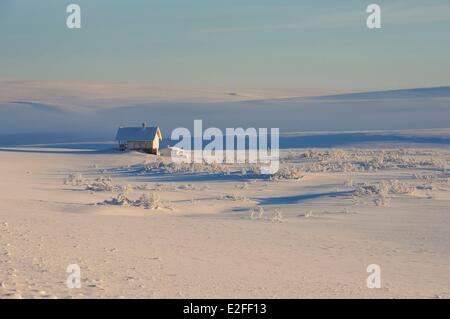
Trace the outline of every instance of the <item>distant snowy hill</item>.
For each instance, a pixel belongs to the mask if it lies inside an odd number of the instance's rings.
[[[174,101],[170,100],[170,90],[147,93],[146,87],[134,87],[128,91],[127,86],[97,86],[86,91],[86,89],[69,90],[66,86],[56,87],[46,84],[41,91],[38,84],[29,85],[24,90],[19,82],[13,82],[14,90],[7,90],[5,84],[0,91],[0,145],[72,141],[83,140],[112,140],[118,126],[139,125],[144,121],[151,125],[159,125],[167,138],[175,127],[186,127],[192,129],[194,119],[203,119],[204,128],[214,126],[223,129],[227,127],[277,127],[282,132],[333,131],[406,130],[450,128],[450,87],[426,88],[378,92],[357,93],[311,97],[284,98],[283,94],[271,92],[270,98],[252,99],[243,99],[233,95],[222,100],[213,98],[221,95],[216,91],[205,100],[201,100],[201,91],[195,91],[195,100],[182,98],[185,91],[179,90]],[[223,95],[227,95],[230,91],[222,91]],[[264,96],[264,92],[259,92],[257,96]],[[159,96],[153,100],[151,96]]]
[[[407,89],[386,91],[368,92],[358,93],[344,94],[324,96],[319,97],[316,99],[327,100],[352,100],[356,99],[361,100],[386,99],[400,99],[423,98],[450,98],[450,86],[445,87],[420,88],[416,89]]]

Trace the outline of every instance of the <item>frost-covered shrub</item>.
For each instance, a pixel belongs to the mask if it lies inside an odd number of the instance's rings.
[[[261,220],[265,217],[263,217],[264,213],[264,208],[262,206],[258,206],[258,207],[251,210],[250,220]]]
[[[137,207],[141,207],[147,209],[157,210],[161,208],[162,208],[160,197],[158,193],[152,193],[151,197],[147,194],[142,194],[139,199],[133,202],[133,206]]]
[[[247,202],[249,201],[247,197],[237,194],[227,194],[229,195],[225,195],[218,198],[224,200],[240,201]]]
[[[313,217],[313,212],[312,211],[309,211],[305,212],[304,216],[305,218],[309,218]]]
[[[414,192],[416,188],[410,184],[396,180],[390,180],[388,181],[382,181],[378,183],[373,184],[367,183],[358,184],[355,189],[354,196],[362,197],[367,196],[375,196],[375,200],[376,205],[381,206],[388,206],[390,202],[390,194],[410,194]]]
[[[375,200],[375,204],[378,206],[389,206],[390,202],[390,197],[386,194],[382,193],[378,195],[378,196]]]
[[[119,192],[127,194],[128,193],[133,190],[133,187],[129,184],[118,184],[120,185],[115,185],[114,190],[115,192]]]
[[[284,221],[283,219],[282,212],[280,210],[276,209],[274,212],[274,214],[272,218],[271,219],[272,222],[280,222],[280,223]]]
[[[416,188],[413,186],[407,183],[396,180],[390,180],[388,185],[388,189],[389,193],[394,194],[410,194],[414,192]]]
[[[234,187],[238,189],[247,189],[249,184],[250,183],[244,183],[242,184],[236,184]]]
[[[379,193],[379,189],[378,185],[374,184],[367,183],[363,183],[357,185],[354,192],[354,195],[359,196],[366,196],[375,195]]]
[[[288,180],[298,180],[303,178],[304,176],[303,172],[300,169],[293,166],[289,166],[281,168],[273,175],[270,178],[271,181]]]
[[[238,165],[225,163],[219,163],[215,162],[209,163],[205,162],[201,163],[184,163],[186,162],[177,163],[173,162],[167,163],[161,162],[156,162],[136,165],[132,167],[132,171],[139,175],[144,174],[194,174],[196,173],[227,176],[233,174],[245,176],[254,175],[259,175],[261,174],[259,166],[255,164],[242,163]]]
[[[413,177],[415,179],[417,179],[431,182],[437,180],[438,178],[438,176],[436,175],[432,175],[418,174],[414,174]]]
[[[195,188],[196,187],[192,184],[189,184],[185,185],[179,185],[177,188],[177,190],[194,190]]]
[[[316,150],[312,149],[303,153],[301,157],[303,159],[302,168],[305,172],[346,172],[375,171],[389,169],[420,168],[435,168],[443,171],[448,164],[445,160],[433,158],[431,160],[423,156],[434,155],[422,150],[372,150],[362,149],[340,150],[336,149],[326,150]]]
[[[73,173],[68,176],[68,177],[64,179],[64,184],[67,185],[79,186],[84,184],[85,183],[85,179],[83,177],[81,173]]]
[[[135,186],[134,189],[140,191],[149,190],[150,188],[148,184],[140,184],[142,185]]]
[[[114,197],[110,199],[108,199],[100,203],[97,204],[99,205],[105,205],[124,206],[128,206],[132,205],[133,201],[127,198],[125,194],[119,193],[121,194],[118,194]]]
[[[87,180],[86,186],[86,190],[97,192],[110,191],[108,192],[116,191],[120,193],[126,193],[127,187],[127,186],[118,185],[114,185],[111,178],[109,177],[105,177],[101,176],[91,182]]]
[[[101,176],[93,180],[86,179],[79,173],[74,173],[76,174],[71,174],[64,180],[64,184],[68,184],[76,186],[84,186],[86,190],[93,192],[116,192],[124,194],[128,192],[133,188],[128,184],[123,185],[119,184],[113,184],[112,179],[108,177]]]
[[[143,194],[136,200],[129,199],[125,194],[121,193],[117,195],[117,196],[97,204],[100,205],[106,205],[127,206],[138,207],[146,209],[157,210],[162,209],[160,208],[173,209],[166,204],[163,204],[158,193],[152,193],[150,197],[148,194]]]

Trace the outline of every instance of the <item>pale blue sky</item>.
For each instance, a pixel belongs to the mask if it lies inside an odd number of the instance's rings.
[[[143,82],[163,85],[243,87],[252,88],[323,88],[357,90],[369,90],[450,85],[450,2],[446,0],[420,1],[416,0],[350,1],[251,0],[50,0],[0,0],[0,78]],[[366,5],[377,2],[382,7],[383,29],[370,31],[366,26]],[[66,5],[76,3],[82,7],[82,30],[70,30],[66,28]]]

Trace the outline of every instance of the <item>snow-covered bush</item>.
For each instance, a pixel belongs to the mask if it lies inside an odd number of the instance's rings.
[[[68,177],[64,179],[64,184],[67,185],[79,186],[84,184],[85,183],[85,179],[83,177],[81,173],[73,173],[68,176]]]
[[[177,188],[177,190],[194,190],[195,188],[196,187],[192,184],[189,184],[185,185],[179,185]]]
[[[389,182],[388,189],[389,193],[394,194],[410,194],[415,192],[416,187],[413,186],[405,182],[403,182],[396,180],[390,180]]]
[[[388,181],[382,181],[378,183],[373,184],[367,183],[362,183],[357,185],[354,192],[354,196],[360,197],[371,196],[375,196],[375,200],[376,205],[381,206],[388,206],[390,202],[390,195],[395,194],[393,195],[412,194],[415,190],[417,188],[407,183],[396,180],[390,180]]]
[[[110,199],[108,199],[100,203],[97,204],[99,205],[105,205],[124,206],[128,206],[132,205],[133,201],[127,198],[125,194],[119,193],[121,194],[118,194],[114,197]]]
[[[284,221],[283,218],[281,210],[275,209],[273,217],[271,219],[272,222],[280,222],[280,223]]]
[[[224,195],[219,197],[219,199],[223,200],[227,200],[238,201],[248,202],[250,200],[246,197],[238,194],[227,194],[229,195]]]
[[[158,193],[152,193],[151,197],[149,195],[145,193],[140,196],[137,200],[133,202],[133,206],[137,207],[141,207],[147,209],[157,210],[161,208],[162,208],[160,197]]]
[[[263,217],[264,213],[264,208],[262,206],[258,206],[258,207],[251,210],[250,220],[261,220],[265,217]]]
[[[313,212],[312,211],[309,211],[305,212],[304,216],[305,218],[309,218],[313,217]]]
[[[151,189],[150,188],[148,184],[140,184],[142,185],[135,186],[134,189],[139,191],[143,191]]]
[[[151,196],[145,193],[140,196],[137,200],[133,200],[129,198],[124,194],[120,192],[117,196],[97,204],[100,205],[108,205],[127,206],[138,207],[146,209],[158,210],[163,208],[173,210],[170,206],[162,202],[158,193],[152,193]]]
[[[281,168],[273,175],[270,178],[271,181],[288,180],[298,180],[303,178],[304,176],[303,172],[298,168],[293,166],[289,166]]]
[[[247,189],[249,184],[250,183],[244,183],[242,184],[236,184],[234,187],[238,189]]]
[[[106,177],[100,176],[100,177],[91,182],[88,181],[86,186],[86,190],[97,192],[108,191],[113,191],[115,187],[112,183],[112,179],[108,177]]]

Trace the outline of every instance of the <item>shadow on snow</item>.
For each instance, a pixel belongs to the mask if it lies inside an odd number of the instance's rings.
[[[329,192],[321,193],[305,194],[289,196],[277,197],[273,197],[254,199],[261,205],[283,205],[296,204],[303,201],[321,198],[324,197],[334,197],[349,196],[354,192],[350,191],[342,191],[338,192]]]

